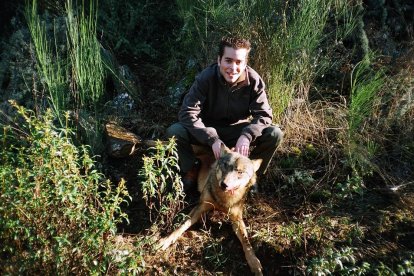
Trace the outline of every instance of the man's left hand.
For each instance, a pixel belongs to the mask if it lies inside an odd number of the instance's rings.
[[[249,154],[249,150],[250,142],[248,138],[246,136],[242,135],[238,138],[238,140],[235,146],[234,151],[235,151],[243,155],[244,156],[248,156]]]

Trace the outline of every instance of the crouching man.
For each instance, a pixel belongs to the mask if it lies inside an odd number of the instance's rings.
[[[178,117],[179,121],[168,128],[166,133],[167,137],[176,137],[179,160],[185,191],[196,188],[197,172],[197,161],[191,145],[204,145],[210,147],[216,159],[220,156],[221,143],[237,152],[252,159],[262,159],[263,161],[256,175],[264,174],[276,150],[282,139],[283,134],[280,128],[272,124],[273,114],[267,98],[264,82],[257,72],[247,65],[249,53],[251,49],[250,41],[235,37],[225,37],[220,41],[217,62],[204,69],[196,78],[189,91],[184,98]]]

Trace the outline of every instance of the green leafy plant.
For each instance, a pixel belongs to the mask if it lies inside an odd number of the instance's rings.
[[[412,251],[410,255],[403,259],[400,265],[399,263],[397,266],[397,271],[399,275],[407,275],[414,274],[414,254]]]
[[[212,264],[214,272],[215,271],[224,266],[225,266],[229,259],[227,254],[226,253],[223,248],[222,241],[223,243],[223,238],[213,239],[211,236],[210,238],[207,245],[205,246],[204,251],[204,259],[208,261],[208,263]]]
[[[355,248],[345,247],[338,249],[330,249],[326,251],[320,256],[312,258],[307,265],[307,272],[311,275],[330,275],[334,274],[343,275],[410,275],[414,272],[413,265],[413,256],[412,254],[402,258],[396,264],[394,269],[380,261],[378,263],[372,262],[358,262],[356,257]]]
[[[307,267],[307,272],[311,275],[330,275],[335,273],[339,273],[341,275],[365,275],[370,267],[369,263],[364,263],[360,266],[356,266],[356,259],[355,254],[353,248],[346,247],[338,250],[334,249],[329,249],[320,257],[316,257],[311,259]]]
[[[350,178],[349,175],[344,183],[336,183],[334,190],[335,192],[334,194],[336,198],[343,199],[352,198],[355,194],[359,195],[363,195],[365,187],[363,180],[359,175],[356,175]]]
[[[40,118],[36,118],[33,112],[15,105],[25,124],[17,129],[4,126],[0,138],[2,144],[0,174],[1,189],[0,197],[0,238],[2,259],[0,267],[4,273],[17,274],[35,273],[70,274],[104,273],[113,257],[109,252],[112,237],[116,234],[118,223],[128,218],[120,206],[128,201],[129,196],[123,180],[116,187],[98,172],[86,146],[76,147],[70,138],[73,134],[69,128],[57,129],[53,123],[54,114],[49,110]]]
[[[306,171],[301,171],[295,170],[293,174],[288,176],[287,179],[288,184],[293,186],[302,185],[305,191],[307,187],[308,189],[315,181],[315,180],[312,175],[312,172]]]
[[[141,189],[143,194],[143,198],[149,208],[151,221],[162,227],[171,227],[175,216],[184,206],[184,198],[183,187],[179,173],[178,158],[175,141],[172,137],[167,143],[157,142],[156,146],[152,148],[153,152],[148,156],[143,156],[143,166],[138,174],[142,181],[142,185]]]
[[[292,250],[307,250],[312,251],[312,248],[331,248],[335,245],[332,239],[332,235],[335,236],[335,241],[349,242],[363,238],[364,234],[364,229],[357,223],[353,223],[346,217],[332,217],[315,213],[309,213],[300,218],[296,218],[279,226],[277,232],[279,246],[274,244],[275,247],[286,245]],[[259,230],[257,236],[267,236],[265,235],[261,235]]]

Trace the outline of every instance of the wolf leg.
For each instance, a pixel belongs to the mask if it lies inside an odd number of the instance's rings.
[[[173,243],[190,227],[198,221],[203,214],[211,209],[212,208],[208,205],[204,203],[200,203],[195,207],[193,208],[189,215],[189,218],[177,229],[173,232],[167,237],[163,239],[160,240],[157,246],[157,248],[162,249],[160,250],[165,250]]]
[[[241,216],[237,216],[232,219],[232,225],[233,229],[240,241],[242,245],[246,260],[252,272],[256,275],[263,275],[262,271],[262,267],[260,262],[258,258],[257,258],[249,241],[247,232],[245,224]]]

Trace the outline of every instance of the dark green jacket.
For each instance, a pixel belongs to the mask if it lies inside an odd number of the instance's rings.
[[[179,112],[179,120],[187,129],[199,142],[210,146],[219,138],[214,126],[226,126],[249,122],[251,123],[244,127],[241,134],[246,136],[251,142],[261,135],[263,129],[270,125],[273,117],[271,108],[268,102],[265,90],[265,85],[258,73],[248,66],[235,85],[230,86],[221,75],[217,64],[215,63],[206,68],[196,77],[195,81],[187,94],[184,98],[183,103]]]

